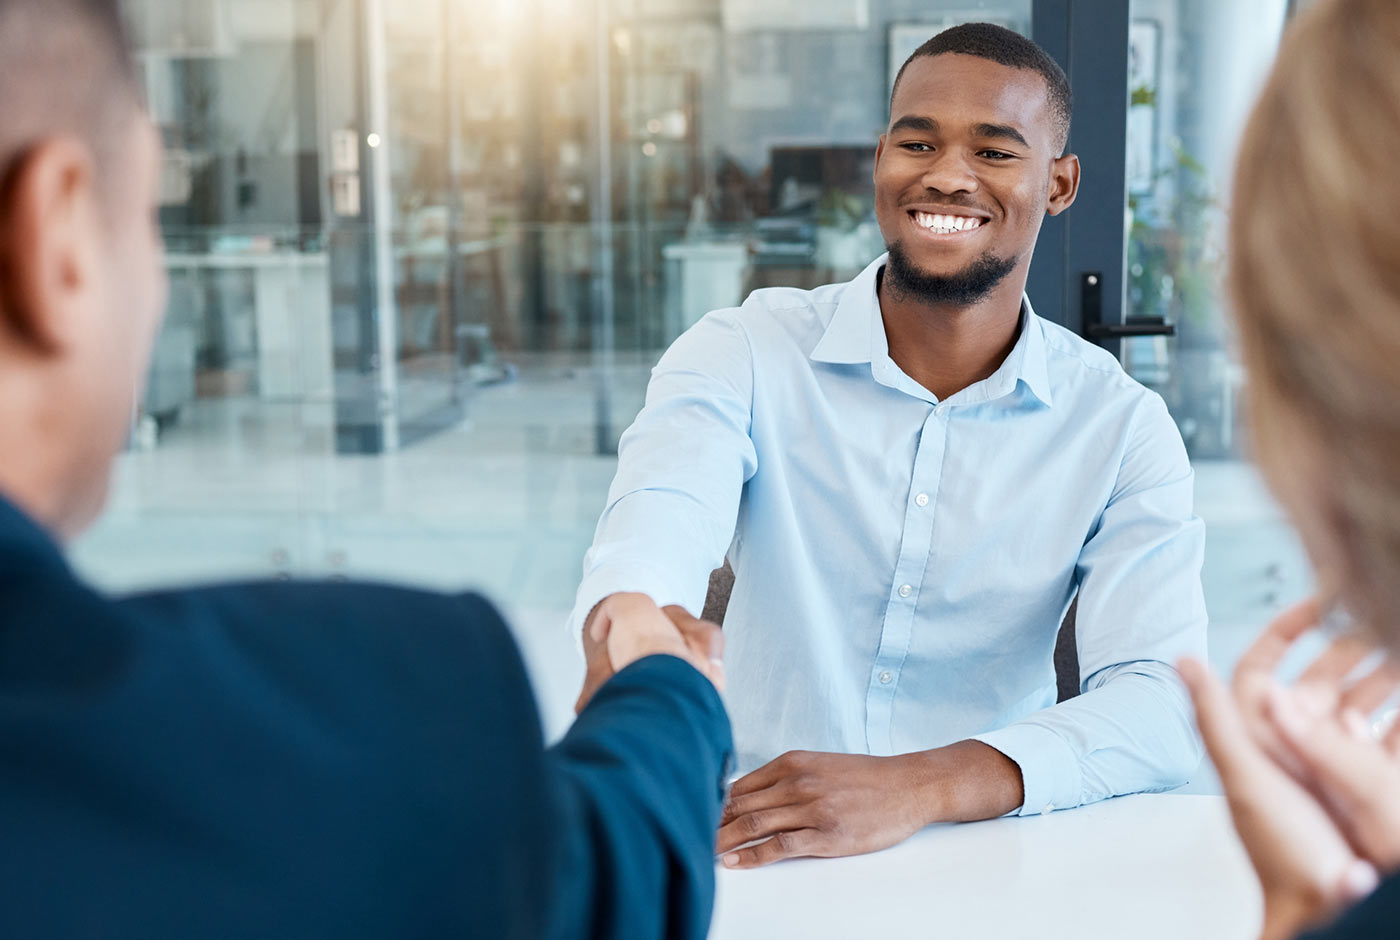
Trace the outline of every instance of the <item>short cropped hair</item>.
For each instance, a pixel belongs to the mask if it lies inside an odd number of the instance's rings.
[[[0,184],[7,180],[16,161],[42,140],[67,134],[86,141],[93,151],[100,188],[119,182],[122,168],[113,166],[111,157],[121,146],[132,117],[141,106],[142,94],[117,0],[0,0],[0,125]]]
[[[1072,113],[1072,94],[1068,78],[1058,63],[1035,42],[1011,30],[990,23],[970,23],[952,27],[937,34],[916,49],[900,68],[891,91],[890,106],[892,110],[894,94],[905,71],[913,60],[945,54],[964,54],[988,60],[1005,66],[1037,72],[1044,80],[1055,126],[1057,150],[1062,153],[1068,142]]]

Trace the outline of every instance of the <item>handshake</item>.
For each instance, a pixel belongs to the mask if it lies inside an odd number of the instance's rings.
[[[575,707],[575,712],[581,712],[599,688],[617,672],[639,659],[652,655],[671,655],[685,660],[709,679],[720,692],[724,690],[723,633],[717,624],[695,618],[678,605],[661,609],[646,595],[635,593],[617,593],[604,598],[590,614],[583,630],[583,642],[587,663],[584,685]]]

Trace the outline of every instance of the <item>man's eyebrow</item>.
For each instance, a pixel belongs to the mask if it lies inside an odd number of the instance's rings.
[[[1023,135],[1013,126],[1001,124],[980,123],[973,128],[976,137],[1009,140],[1029,149],[1030,145]]]
[[[905,115],[892,123],[888,133],[893,133],[903,130],[910,130],[928,133],[935,133],[938,129],[938,123],[932,119],[927,117],[911,115]]]
[[[1030,144],[1019,130],[1012,125],[983,122],[973,126],[973,134],[980,138],[988,138],[1012,141],[1026,148],[1030,148]],[[939,129],[939,123],[930,117],[915,115],[905,115],[894,121],[888,130],[892,134],[904,130],[926,133],[936,133]]]

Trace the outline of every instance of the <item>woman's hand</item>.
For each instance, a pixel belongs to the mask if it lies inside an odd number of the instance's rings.
[[[1299,781],[1319,800],[1358,856],[1370,862],[1383,876],[1400,872],[1400,722],[1392,722],[1387,729],[1371,722],[1363,705],[1345,704],[1350,696],[1319,695],[1307,689],[1276,688],[1267,715],[1299,772]],[[1394,669],[1384,663],[1371,674],[1391,675]]]
[[[1180,671],[1191,692],[1203,738],[1221,776],[1236,827],[1260,879],[1265,905],[1265,939],[1292,937],[1309,926],[1325,921],[1375,888],[1380,873],[1393,872],[1400,857],[1400,811],[1390,807],[1400,797],[1399,731],[1384,742],[1373,741],[1365,717],[1395,692],[1400,675],[1388,662],[1355,678],[1356,669],[1374,653],[1367,644],[1350,635],[1337,640],[1286,690],[1274,676],[1280,663],[1299,638],[1319,623],[1319,606],[1311,600],[1289,610],[1273,622],[1241,658],[1229,691],[1198,660],[1183,661]]]

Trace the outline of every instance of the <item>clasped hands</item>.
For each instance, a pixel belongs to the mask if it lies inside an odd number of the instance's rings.
[[[898,843],[928,823],[926,807],[919,805],[920,791],[909,784],[920,759],[915,755],[888,758],[841,754],[790,752],[734,783],[724,810],[716,848],[727,866],[748,868],[799,855],[850,855],[873,851]],[[723,689],[723,633],[717,625],[694,617],[678,606],[659,608],[643,594],[615,594],[602,601],[590,615],[583,636],[588,669],[575,711],[581,711],[600,687],[617,671],[645,655],[664,653],[684,658]]]
[[[583,641],[587,664],[583,687],[575,706],[576,713],[582,711],[600,687],[613,675],[635,661],[649,655],[673,655],[686,661],[708,678],[720,692],[724,689],[723,634],[719,625],[693,617],[677,605],[661,609],[647,595],[636,593],[616,593],[601,601],[590,614],[584,632]]]
[[[1372,717],[1400,688],[1400,669],[1389,659],[1378,662],[1373,646],[1352,632],[1336,638],[1290,687],[1274,676],[1289,649],[1322,621],[1321,605],[1312,599],[1285,612],[1272,623],[1241,658],[1228,688],[1197,660],[1184,660],[1179,667],[1193,698],[1204,742],[1219,772],[1237,831],[1260,879],[1264,903],[1263,940],[1283,940],[1330,919],[1369,893],[1381,878],[1400,871],[1400,723],[1372,726]]]

